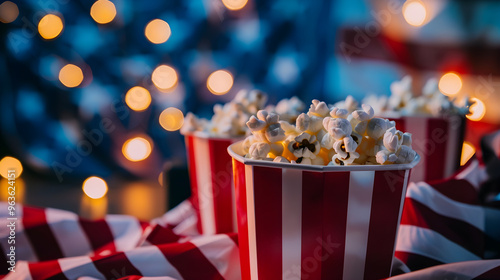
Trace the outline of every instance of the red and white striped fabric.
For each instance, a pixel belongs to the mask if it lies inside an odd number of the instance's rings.
[[[229,138],[210,138],[192,135],[186,135],[185,138],[188,160],[192,195],[191,199],[196,211],[198,218],[198,229],[201,234],[209,234],[236,232],[237,228],[234,201],[234,188],[232,171],[231,158],[227,152],[227,147],[239,139]]]
[[[259,166],[257,161],[243,163],[243,158],[236,156],[233,160],[236,192],[242,279],[381,279],[390,275],[394,251],[396,235],[409,176],[411,165],[405,165],[405,169],[393,165],[392,170],[371,170],[363,166],[349,167],[339,167],[337,171],[313,171],[291,168],[275,168],[267,166]]]
[[[451,176],[460,166],[460,162],[462,150],[462,144],[464,140],[465,126],[465,118],[454,114],[454,116],[438,118],[434,117],[405,116],[396,118],[387,117],[396,122],[396,127],[398,130],[412,133],[412,148],[421,156],[421,162],[412,171],[411,181],[415,182],[437,180]]]

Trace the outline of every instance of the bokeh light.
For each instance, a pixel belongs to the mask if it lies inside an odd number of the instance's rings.
[[[56,15],[52,14],[46,14],[40,21],[38,25],[38,30],[41,36],[45,39],[52,39],[56,38],[60,34],[63,29],[63,23],[60,17]]]
[[[470,110],[470,114],[466,115],[467,118],[472,121],[480,121],[484,116],[486,112],[486,108],[484,102],[477,98],[474,97],[470,99],[475,103],[471,105],[469,109]]]
[[[170,131],[174,131],[179,130],[182,126],[184,122],[184,116],[182,112],[178,109],[173,107],[170,107],[166,109],[160,114],[159,121],[160,124],[165,130]]]
[[[85,194],[89,197],[93,199],[97,199],[101,198],[107,194],[108,188],[107,183],[101,178],[94,176],[87,178],[84,182],[82,188]]]
[[[222,0],[222,2],[226,8],[227,8],[230,10],[239,10],[243,8],[247,4],[248,0]]]
[[[103,24],[105,24],[110,22],[115,18],[116,14],[116,10],[115,6],[111,1],[105,0],[97,0],[92,6],[90,12],[91,17],[98,23]]]
[[[170,27],[167,22],[164,21],[159,19],[155,19],[155,20],[150,21],[147,25],[145,29],[145,35],[149,41],[150,41],[155,44],[160,44],[166,42],[169,38],[171,34],[171,30]]]
[[[136,137],[126,141],[123,145],[122,150],[125,157],[129,160],[134,162],[141,161],[145,159],[150,155],[152,151],[152,147],[150,141],[142,137]]]
[[[139,86],[135,86],[128,90],[125,97],[125,101],[126,103],[132,110],[137,111],[142,111],[148,108],[151,103],[152,99],[150,94],[148,90],[144,88]]]
[[[11,157],[7,156],[0,160],[0,175],[5,178],[8,179],[9,170],[15,170],[14,175],[15,173],[15,178],[17,178],[22,174],[23,170],[23,168],[21,163],[18,159]]]
[[[166,65],[160,65],[153,71],[152,76],[152,81],[154,84],[158,89],[167,91],[172,90],[176,86],[178,81],[178,77],[177,73],[174,68],[171,67]]]
[[[470,142],[464,141],[462,149],[461,161],[460,165],[462,166],[466,164],[469,159],[473,156],[475,152],[475,148]]]
[[[210,75],[207,80],[207,87],[210,91],[211,92],[216,95],[222,95],[227,93],[232,88],[233,84],[233,78],[230,72],[229,72],[225,70],[218,70],[210,74]]]
[[[440,90],[443,94],[448,96],[452,96],[458,93],[462,87],[462,81],[460,77],[455,73],[450,72],[445,74],[440,78],[439,83],[438,85]]]
[[[59,79],[63,85],[64,85],[69,88],[71,88],[79,86],[82,82],[84,77],[83,74],[82,70],[77,66],[73,64],[67,64],[60,70],[59,75]]]
[[[423,3],[417,0],[408,0],[403,6],[403,15],[407,23],[411,25],[416,27],[421,26],[423,25],[426,19],[427,13],[426,9]]]
[[[0,5],[0,22],[5,23],[9,23],[13,22],[17,18],[19,14],[19,10],[17,5],[14,3],[10,1],[6,1],[1,4]]]

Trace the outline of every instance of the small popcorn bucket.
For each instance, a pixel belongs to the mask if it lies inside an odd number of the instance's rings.
[[[234,187],[231,162],[231,158],[227,153],[227,149],[229,145],[241,139],[242,138],[219,138],[213,137],[200,133],[185,134],[185,136],[190,180],[191,184],[191,197],[192,203],[196,211],[198,219],[197,227],[199,232],[206,235],[221,233],[237,232],[234,198]]]
[[[407,116],[397,116],[393,117],[386,115],[385,117],[396,122],[396,128],[401,131],[410,132],[412,135],[412,147],[421,157],[421,163],[412,170],[412,182],[439,180],[451,176],[458,168],[459,170],[465,131],[465,126],[466,120],[464,116],[456,115],[445,117]]]
[[[235,184],[241,269],[243,279],[378,279],[390,276],[396,238],[411,168],[418,164],[419,156],[411,164],[389,165],[331,166],[318,166],[278,163],[248,159],[242,156],[242,141],[228,147],[228,152],[233,158],[233,171]]]

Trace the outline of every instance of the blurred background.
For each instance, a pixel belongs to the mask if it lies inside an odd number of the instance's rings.
[[[246,0],[135,1],[130,0],[96,1],[40,0],[0,1],[0,148],[1,200],[7,200],[7,168],[16,166],[17,201],[31,205],[69,209],[90,217],[100,217],[104,212],[131,214],[146,220],[159,215],[189,195],[184,142],[179,132],[185,114],[190,111],[200,116],[211,117],[213,104],[230,101],[239,90],[256,88],[269,93],[269,104],[297,95],[307,104],[314,98],[333,103],[351,95],[360,101],[368,92],[388,96],[390,83],[408,74],[413,76],[415,92],[419,93],[427,78],[438,78],[441,92],[459,100],[469,95],[476,101],[469,116],[464,155],[464,161],[478,148],[480,136],[500,128],[500,112],[500,2],[492,0],[332,0],[311,1],[285,0],[268,1]]]

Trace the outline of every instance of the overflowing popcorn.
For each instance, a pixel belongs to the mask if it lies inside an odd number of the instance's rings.
[[[283,99],[275,105],[269,105],[264,109],[268,112],[278,114],[282,120],[292,123],[296,121],[296,119],[305,109],[305,104],[297,97],[295,96],[289,99]]]
[[[411,76],[405,76],[402,80],[393,82],[390,87],[391,94],[389,97],[385,96],[378,96],[371,94],[364,98],[363,103],[372,105],[376,114],[391,113],[396,112],[402,115],[423,115],[438,116],[456,114],[465,115],[469,113],[469,108],[472,102],[466,97],[464,106],[457,106],[455,100],[441,93],[438,87],[438,81],[435,79],[429,79],[422,89],[422,94],[418,97],[412,90],[412,80]],[[349,101],[346,99],[345,104]]]
[[[193,113],[188,113],[185,118],[183,127],[181,129],[181,134],[186,134],[194,132],[204,132],[211,136],[228,137],[240,137],[245,135],[249,132],[245,123],[247,122],[251,115],[256,114],[259,110],[263,109],[267,99],[267,95],[261,91],[255,90],[248,91],[246,90],[241,90],[236,95],[233,100],[223,105],[217,104],[214,107],[214,114],[210,120],[196,117]]]
[[[374,118],[374,109],[369,105],[363,104],[361,109],[353,109],[354,104],[353,99],[341,104],[343,108],[335,107],[330,108],[325,102],[313,100],[308,112],[300,114],[296,119],[295,124],[280,119],[281,115],[261,110],[251,117],[246,124],[252,134],[243,141],[243,151],[247,158],[285,163],[317,165],[353,165],[376,164],[397,164],[413,162],[417,154],[411,147],[411,134],[398,131],[395,127],[395,123],[386,119]]]

